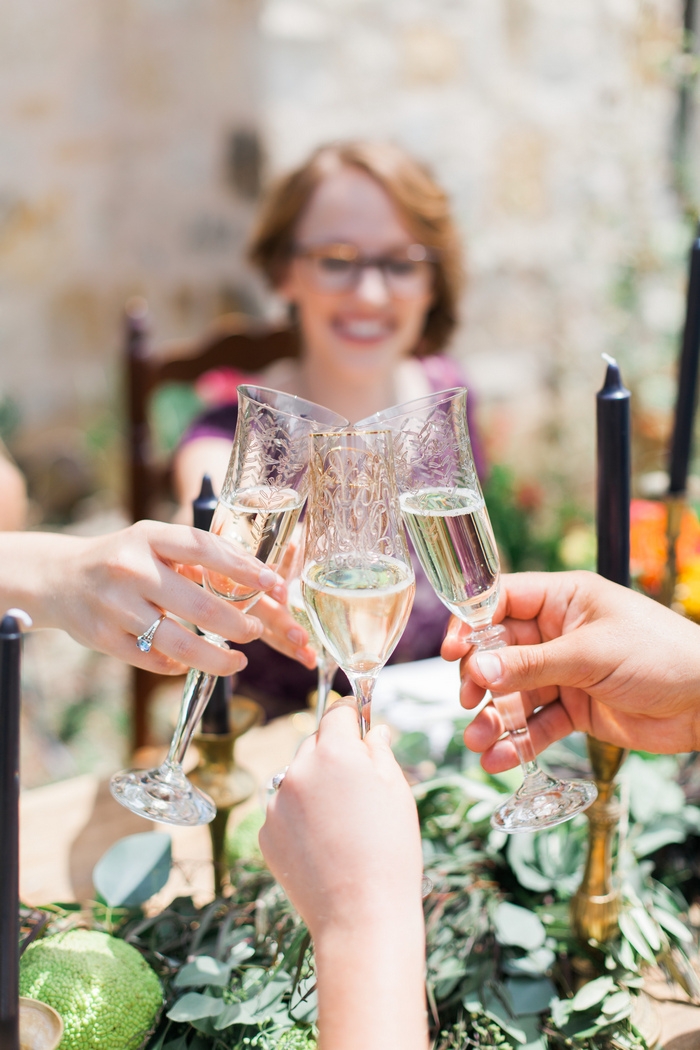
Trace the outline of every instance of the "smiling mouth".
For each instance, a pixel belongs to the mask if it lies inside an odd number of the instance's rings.
[[[365,318],[367,319],[357,319],[334,320],[333,327],[334,331],[342,338],[355,342],[368,343],[380,341],[393,334],[394,328],[392,324],[384,320]]]

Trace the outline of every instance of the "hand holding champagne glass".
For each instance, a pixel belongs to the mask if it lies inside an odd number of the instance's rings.
[[[498,553],[471,452],[466,413],[466,389],[459,388],[443,391],[375,414],[357,425],[360,433],[367,428],[390,427],[393,433],[397,480],[404,520],[424,570],[441,601],[473,630],[470,639],[477,649],[492,650],[504,647],[504,628],[491,622],[498,603],[500,571]],[[539,769],[530,737],[520,694],[492,698],[516,748],[524,775],[523,785],[492,815],[492,827],[509,832],[536,830],[558,824],[586,808],[594,801],[597,791],[593,782],[556,780]]]
[[[256,386],[239,386],[238,421],[228,470],[209,531],[228,538],[236,547],[274,568],[280,563],[306,497],[311,433],[346,425],[345,418],[295,396]],[[187,676],[178,723],[164,764],[151,770],[125,770],[115,775],[110,783],[112,795],[125,807],[149,819],[176,825],[196,825],[210,822],[217,812],[211,798],[188,781],[181,764],[193,733],[211,695],[217,677],[192,668]],[[262,593],[218,573],[205,571],[204,586],[247,612]],[[206,638],[225,646],[225,639],[205,632]]]
[[[379,430],[361,434],[351,431],[314,435],[309,477],[310,487],[302,592],[315,633],[349,678],[357,702],[362,736],[369,729],[371,701],[375,680],[397,644],[408,620],[415,590],[415,581],[402,524],[394,474],[391,433]]]

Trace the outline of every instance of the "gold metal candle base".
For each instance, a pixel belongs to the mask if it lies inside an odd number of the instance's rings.
[[[196,734],[193,739],[199,753],[199,764],[189,775],[190,781],[212,798],[217,808],[217,814],[209,826],[211,836],[214,871],[215,893],[220,897],[228,880],[228,868],[225,858],[225,838],[227,822],[233,808],[249,798],[255,790],[256,785],[251,773],[236,764],[234,752],[236,740],[254,726],[261,723],[264,716],[263,709],[256,702],[245,697],[233,696],[230,703],[229,718],[232,731],[227,734]]]
[[[64,1029],[63,1020],[56,1010],[41,1001],[25,997],[19,997],[19,1024],[20,1050],[56,1050],[62,1040]]]
[[[667,509],[667,527],[666,531],[667,553],[664,575],[659,599],[662,604],[670,608],[674,600],[677,578],[677,568],[676,551],[677,543],[680,533],[683,515],[686,507],[686,500],[684,495],[678,496],[667,496],[665,501]]]
[[[628,753],[623,749],[588,736],[587,740],[590,759],[598,791],[598,798],[586,812],[589,823],[589,848],[583,879],[571,902],[570,917],[572,928],[577,937],[586,944],[590,942],[605,943],[615,937],[618,931],[619,891],[613,886],[612,869],[612,843],[614,832],[618,825],[620,812],[618,803],[614,797],[614,779]]]

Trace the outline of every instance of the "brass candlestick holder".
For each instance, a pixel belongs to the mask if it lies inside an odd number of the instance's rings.
[[[667,524],[666,531],[667,553],[666,563],[659,600],[665,606],[670,608],[673,602],[677,579],[677,558],[676,554],[678,538],[680,534],[683,515],[686,507],[686,502],[684,494],[680,495],[668,495],[665,500],[667,511]]]
[[[667,524],[666,531],[667,553],[666,563],[659,600],[664,605],[670,608],[674,600],[677,578],[677,542],[680,534],[683,515],[686,507],[685,494],[667,496],[665,500],[667,511]]]
[[[228,882],[228,867],[225,857],[225,843],[226,827],[232,809],[248,799],[255,792],[256,785],[253,776],[235,762],[235,743],[238,738],[254,726],[262,722],[264,715],[263,709],[254,701],[242,696],[232,696],[229,707],[229,721],[232,728],[228,734],[196,734],[193,739],[199,753],[199,764],[189,775],[190,781],[211,797],[217,808],[217,814],[209,825],[211,835],[215,894],[221,897]]]
[[[583,879],[571,902],[570,919],[573,931],[581,941],[587,944],[591,941],[606,943],[617,935],[620,904],[619,888],[614,885],[612,870],[612,852],[613,836],[619,824],[620,806],[614,795],[614,780],[627,754],[626,750],[588,736],[587,741],[590,760],[599,796],[586,812],[589,823],[589,848]]]

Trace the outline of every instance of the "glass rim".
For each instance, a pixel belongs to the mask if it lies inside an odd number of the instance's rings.
[[[239,395],[264,406],[287,417],[300,419],[324,427],[324,420],[316,417],[320,414],[327,418],[329,429],[341,429],[350,424],[346,418],[319,404],[298,396],[258,384],[239,384],[236,389]],[[274,402],[281,397],[298,405],[314,411],[314,415],[304,415],[289,408],[281,408]],[[272,395],[269,399],[255,394]],[[319,430],[318,433],[326,433],[328,430]]]
[[[390,420],[409,415],[429,406],[435,407],[455,399],[461,395],[467,396],[468,390],[466,386],[459,386],[437,391],[419,398],[413,399],[373,414],[353,425],[357,429],[363,432],[367,432],[367,428],[381,422]]]

